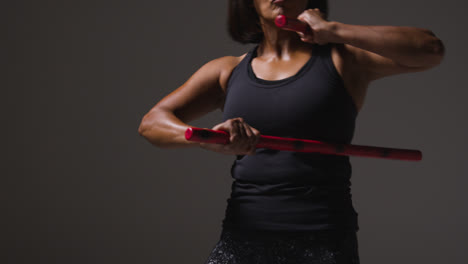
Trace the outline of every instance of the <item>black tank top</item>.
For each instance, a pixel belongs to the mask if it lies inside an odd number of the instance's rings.
[[[351,165],[348,156],[343,156],[261,149],[256,150],[256,155],[237,156],[231,168],[231,174],[234,179],[223,222],[223,228],[250,230],[303,231],[331,230],[358,230],[357,214],[353,207],[350,192]],[[234,69],[228,82],[222,120],[240,117],[264,135],[308,139],[334,143],[350,143],[353,137],[357,112],[353,99],[348,93],[331,59],[331,45],[314,45],[311,58],[296,74],[288,78],[276,81],[268,81],[257,78],[251,68],[251,61],[257,54],[258,45],[254,47]]]

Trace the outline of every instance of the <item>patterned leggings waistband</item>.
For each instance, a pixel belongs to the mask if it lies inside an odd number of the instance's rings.
[[[327,232],[319,232],[302,234],[285,232],[272,232],[256,231],[252,232],[223,229],[220,239],[214,247],[205,264],[300,264],[359,264],[359,259],[357,237],[356,232],[337,232],[333,231]]]

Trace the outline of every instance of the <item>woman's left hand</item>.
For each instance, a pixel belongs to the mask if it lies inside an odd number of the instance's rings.
[[[306,10],[297,17],[297,19],[309,25],[311,31],[309,31],[305,34],[301,33],[302,32],[297,32],[301,38],[301,40],[306,42],[319,44],[320,45],[326,44],[332,41],[333,34],[332,27],[331,23],[324,19],[324,14],[320,12],[321,11],[317,8],[311,9]]]

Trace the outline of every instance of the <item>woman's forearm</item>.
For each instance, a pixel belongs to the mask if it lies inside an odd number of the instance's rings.
[[[190,126],[184,123],[171,112],[158,109],[154,109],[144,116],[138,130],[139,134],[148,140],[152,145],[162,148],[173,148],[199,146],[199,143],[185,140],[185,131]]]
[[[370,51],[391,59],[402,65],[410,67],[424,67],[439,64],[444,54],[444,47],[442,41],[439,39],[429,30],[411,27],[385,26],[373,26],[351,25],[338,22],[331,22],[332,42],[347,44],[366,50]]]

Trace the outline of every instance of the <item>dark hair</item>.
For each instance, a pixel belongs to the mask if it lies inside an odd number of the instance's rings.
[[[263,38],[263,34],[258,15],[253,4],[253,0],[229,0],[228,7],[228,30],[232,39],[243,44],[252,43],[260,43]],[[328,0],[309,0],[306,9],[312,9],[317,8],[328,17]]]

